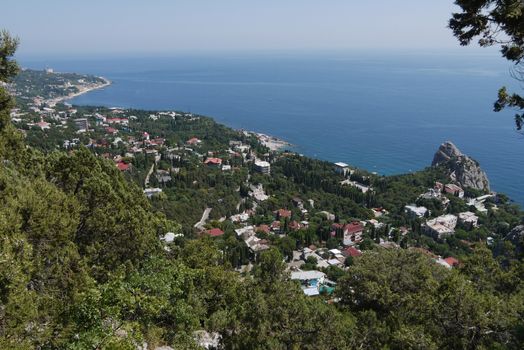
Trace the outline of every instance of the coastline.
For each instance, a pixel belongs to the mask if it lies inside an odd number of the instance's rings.
[[[272,151],[279,151],[286,147],[293,146],[292,144],[284,140],[280,139],[276,137],[261,133],[256,132],[252,132],[263,145],[267,147]]]
[[[77,97],[95,90],[101,89],[111,85],[112,83],[110,80],[102,76],[97,76],[105,82],[101,84],[92,85],[87,87],[79,88],[80,91],[64,96],[58,97],[45,101],[47,104],[52,106],[57,104]],[[249,131],[248,133],[255,135],[260,142],[271,150],[275,152],[280,151],[287,147],[292,147],[292,144],[282,139],[273,136],[258,132],[254,131]]]
[[[262,144],[267,147],[272,151],[280,151],[287,147],[292,147],[293,145],[286,141],[273,136],[258,132],[254,131],[249,131],[248,133],[255,135]],[[97,78],[103,79],[105,83],[96,85],[83,88],[79,92],[45,101],[51,105],[56,105],[57,103],[64,102],[95,90],[105,88],[113,83],[105,77],[100,76]]]
[[[78,92],[69,94],[69,95],[58,97],[44,101],[49,105],[52,106],[58,104],[56,103],[61,103],[92,91],[104,88],[112,84],[112,82],[108,79],[104,77],[100,76],[101,77],[97,77],[101,79],[105,82],[101,84],[90,85],[85,87],[80,87]]]
[[[271,135],[251,130],[237,129],[238,130],[256,137],[262,145],[266,146],[271,152],[282,152],[287,149],[295,147],[292,143]],[[78,92],[67,96],[63,96],[59,98],[53,99],[53,101],[62,102],[69,100],[89,92],[106,87],[112,84],[111,81],[103,77],[99,76],[99,78],[103,79],[105,83],[85,88]],[[398,175],[414,173],[423,169],[423,168],[416,170],[409,169],[411,170],[399,173]],[[514,199],[511,195],[510,197],[512,201],[522,207],[524,207],[522,203]],[[327,160],[315,155],[307,155],[312,158]],[[375,174],[377,173],[362,166],[362,169]],[[508,193],[503,191],[496,191],[502,193]],[[129,108],[124,106],[120,108]]]

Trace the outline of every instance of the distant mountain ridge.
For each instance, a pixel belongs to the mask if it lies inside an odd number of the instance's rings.
[[[485,191],[490,191],[490,186],[488,178],[485,172],[481,168],[479,163],[472,158],[464,154],[450,141],[445,141],[439,148],[435,154],[432,162],[432,166],[443,166],[447,169],[452,180],[456,182],[462,186]]]

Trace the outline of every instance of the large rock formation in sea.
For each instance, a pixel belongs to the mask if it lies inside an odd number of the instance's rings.
[[[459,149],[450,141],[446,141],[440,146],[433,159],[432,166],[442,166],[447,169],[452,180],[463,187],[468,187],[480,190],[490,191],[489,181],[485,172],[480,167],[479,163],[475,160],[461,153]]]

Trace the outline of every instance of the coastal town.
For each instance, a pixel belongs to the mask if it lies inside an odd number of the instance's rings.
[[[3,6],[0,34],[0,350],[52,349],[141,350],[453,350],[524,350],[524,199],[522,151],[524,117],[524,39],[524,0],[458,0],[454,1],[301,2],[265,1],[204,2],[188,1],[129,2],[11,1]]]
[[[354,168],[343,162],[334,163],[318,162],[325,177],[316,185],[321,194],[296,191],[299,187],[285,191],[278,189],[277,183],[284,181],[297,185],[304,169],[299,164],[293,171],[289,167],[294,162],[310,165],[307,158],[286,150],[288,143],[264,134],[220,127],[206,117],[178,111],[147,112],[122,108],[76,107],[64,100],[89,90],[107,86],[109,81],[74,77],[81,87],[48,70],[42,74],[59,76],[64,95],[35,95],[29,87],[11,89],[18,99],[25,102],[11,111],[11,120],[33,145],[47,151],[58,149],[73,152],[80,147],[86,147],[99,156],[112,162],[115,168],[130,180],[136,182],[157,209],[162,211],[169,217],[175,215],[165,208],[186,195],[192,197],[193,205],[185,206],[181,232],[167,232],[159,238],[169,252],[170,245],[180,239],[204,236],[219,240],[234,240],[237,248],[231,255],[231,263],[240,274],[250,273],[260,254],[274,246],[283,251],[291,279],[298,280],[307,296],[331,295],[336,286],[337,276],[351,267],[353,260],[374,249],[413,249],[421,252],[446,269],[451,269],[460,264],[458,253],[468,250],[479,239],[492,246],[501,236],[484,225],[487,216],[497,212],[499,203],[505,203],[497,194],[485,189],[467,190],[447,176],[442,176],[422,190],[408,202],[392,207],[374,205],[379,197],[388,196],[383,177]],[[350,199],[355,208],[328,206],[326,200],[327,193],[338,193]],[[179,215],[182,207],[173,209]]]

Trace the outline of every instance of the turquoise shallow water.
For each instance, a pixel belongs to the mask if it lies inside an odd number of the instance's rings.
[[[59,58],[35,59],[21,59],[22,65],[33,68],[53,67],[56,71],[70,71],[102,75],[114,81],[112,86],[83,95],[73,100],[75,104],[99,105],[156,109],[177,109],[208,115],[229,126],[268,133],[293,143],[300,153],[332,161],[342,161],[383,174],[395,174],[417,170],[429,165],[439,144],[450,139],[465,153],[477,159],[488,174],[494,190],[506,193],[518,203],[524,204],[523,154],[524,136],[515,132],[511,112],[495,113],[491,109],[498,89],[503,84],[516,86],[509,76],[509,65],[496,55],[460,55],[448,53],[361,53],[337,53],[233,54],[144,58],[125,57],[64,60]]]

